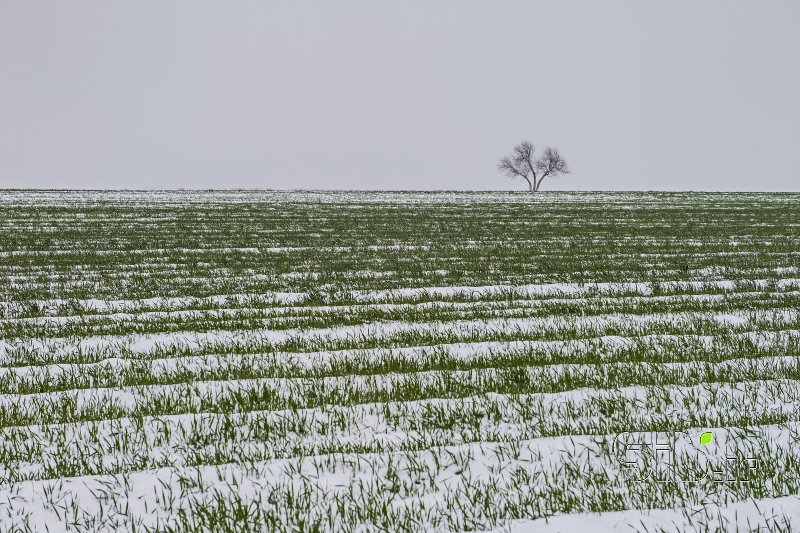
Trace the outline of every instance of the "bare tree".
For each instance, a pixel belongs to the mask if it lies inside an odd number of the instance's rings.
[[[521,177],[528,183],[529,191],[534,192],[539,190],[541,183],[546,177],[566,174],[570,172],[566,161],[560,154],[556,148],[550,147],[546,148],[543,154],[539,159],[535,159],[535,148],[529,141],[523,141],[514,147],[512,154],[501,159],[498,165],[498,169],[507,176],[511,178]]]

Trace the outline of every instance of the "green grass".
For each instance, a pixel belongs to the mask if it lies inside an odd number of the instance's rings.
[[[770,531],[790,531],[798,518],[766,509],[769,499],[800,495],[800,195],[679,193],[472,193],[88,192],[0,191],[0,530],[154,531],[481,530],[570,513],[679,509],[697,531],[733,528],[724,508],[750,499],[765,508],[747,517]],[[726,453],[759,458],[748,482],[655,483],[627,477],[613,441],[618,433],[690,432],[696,442],[707,429],[715,434],[703,453],[724,463]],[[674,475],[694,476],[706,467],[691,449],[677,456]],[[629,527],[649,531],[669,530],[668,525],[640,522]]]

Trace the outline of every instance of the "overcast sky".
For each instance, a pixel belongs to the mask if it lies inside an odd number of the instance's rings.
[[[70,1],[0,0],[0,187],[129,188],[523,189],[523,184],[498,175],[495,163],[520,140],[560,147],[574,174],[544,183],[543,189],[800,190],[800,1],[714,1],[404,1],[76,0]]]

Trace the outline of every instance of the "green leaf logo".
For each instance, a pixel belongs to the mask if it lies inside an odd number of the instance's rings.
[[[702,433],[700,437],[700,444],[704,445],[709,444],[712,440],[713,436],[712,432],[708,431],[703,433]]]

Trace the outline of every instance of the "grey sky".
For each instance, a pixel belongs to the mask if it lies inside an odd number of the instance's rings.
[[[621,189],[800,190],[800,2],[792,1],[529,1],[223,1],[187,0],[74,1],[0,0],[0,187],[229,188],[523,189],[523,184],[497,175],[495,164],[518,140],[557,145],[573,167],[573,175],[544,183],[543,189]]]

